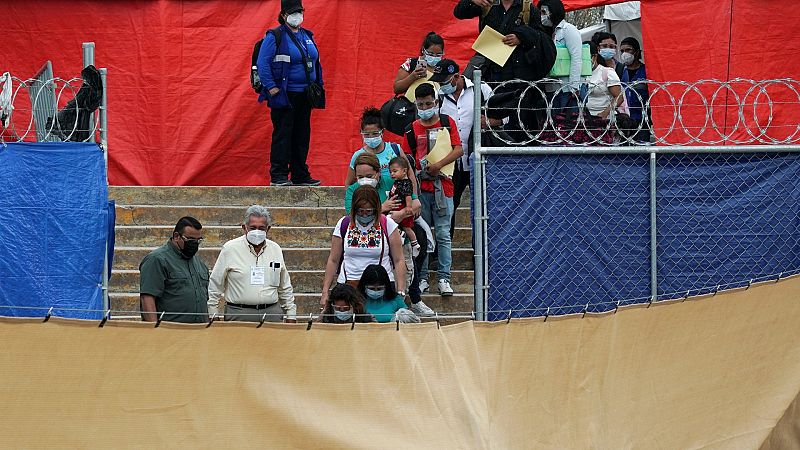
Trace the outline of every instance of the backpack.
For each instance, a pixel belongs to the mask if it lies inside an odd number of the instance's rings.
[[[413,127],[413,122],[407,126],[404,133],[408,144],[414,158],[415,160],[416,158],[417,142]],[[440,114],[439,116],[442,128],[451,128],[451,122],[450,117],[444,114]]]
[[[387,234],[388,229],[386,216],[384,214],[380,214],[380,224],[382,235],[381,239],[382,241],[381,252],[378,263],[382,265],[384,252],[384,248],[388,248],[388,253],[390,261],[391,267],[394,268],[394,263],[392,256]],[[340,270],[344,271],[344,245],[346,234],[350,226],[350,215],[343,217],[340,226],[340,233],[342,241],[342,255],[339,264],[339,269],[337,269],[337,275]],[[347,281],[347,275],[345,270],[345,281]],[[386,246],[382,245],[385,240]]]
[[[409,100],[402,94],[398,94],[386,102],[381,107],[381,118],[385,129],[399,136],[403,135],[408,125],[412,123],[416,118],[416,107],[414,103]],[[415,67],[419,58],[411,58],[410,66]]]
[[[255,43],[251,59],[250,83],[256,94],[260,94],[263,88],[258,72],[257,64],[260,51],[263,41],[263,37]],[[268,30],[268,32],[274,36],[276,43],[276,49],[280,47],[282,38],[282,34],[278,28]]]
[[[533,81],[542,79],[548,76],[556,61],[557,52],[555,44],[552,38],[542,31],[534,28],[535,33],[535,37],[530,48],[523,56],[528,64],[533,68]]]

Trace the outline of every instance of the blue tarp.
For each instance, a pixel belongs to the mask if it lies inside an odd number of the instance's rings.
[[[0,146],[0,263],[0,315],[43,317],[49,307],[55,307],[55,315],[78,318],[98,318],[103,314],[65,310],[72,308],[102,310],[102,273],[108,227],[108,192],[103,154],[95,143],[15,143]],[[39,310],[7,307],[43,307]]]
[[[649,155],[597,155],[565,156],[489,156],[486,168],[488,227],[488,311],[517,311],[514,316],[556,314],[605,311],[620,305],[647,301],[651,294],[650,195]],[[686,291],[696,294],[718,285],[725,289],[752,279],[800,269],[800,154],[733,155],[706,154],[702,155],[660,155],[657,159],[656,207],[657,213],[657,277],[659,298],[673,298]],[[490,321],[507,317],[508,313],[489,314]]]

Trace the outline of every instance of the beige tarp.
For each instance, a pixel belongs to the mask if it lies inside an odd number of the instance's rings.
[[[600,316],[539,319],[486,324],[468,322],[439,329],[435,323],[416,325],[358,325],[351,331],[349,326],[264,325],[215,324],[210,327],[111,322],[99,329],[96,322],[1,320],[0,329],[2,347],[0,443],[1,448],[48,447],[387,448],[518,448],[679,449],[690,448],[800,448],[800,277],[681,302],[630,308]]]

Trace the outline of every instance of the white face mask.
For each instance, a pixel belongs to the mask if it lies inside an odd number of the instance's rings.
[[[298,28],[302,23],[304,19],[304,16],[302,12],[298,12],[290,14],[286,17],[286,23],[290,26],[294,28]]]
[[[373,178],[365,177],[361,177],[363,178],[358,178],[358,184],[361,186],[368,185],[373,187],[377,187],[378,183],[378,180]]]
[[[629,65],[633,63],[634,59],[634,55],[632,54],[627,52],[623,52],[620,56],[620,61],[625,65]]]
[[[262,244],[266,239],[267,233],[263,230],[252,230],[247,233],[246,238],[249,243],[255,246]]]

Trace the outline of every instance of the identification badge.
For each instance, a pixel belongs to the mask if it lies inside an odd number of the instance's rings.
[[[265,267],[251,266],[250,279],[250,284],[256,286],[256,285],[260,286],[265,284],[265,278],[266,272]]]

